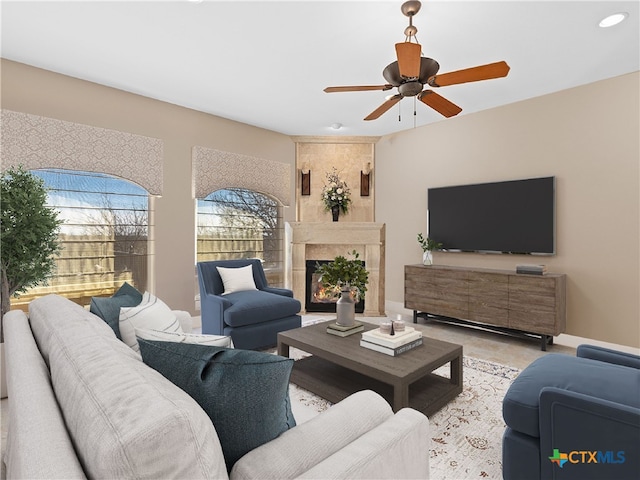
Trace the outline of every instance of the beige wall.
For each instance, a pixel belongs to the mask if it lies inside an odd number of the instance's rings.
[[[166,103],[2,59],[1,77],[2,108],[162,139],[164,143],[164,196],[155,200],[155,270],[155,293],[174,309],[183,309],[195,313],[194,296],[197,290],[195,279],[195,208],[191,177],[192,147],[197,145],[291,164],[291,175],[294,175],[295,143],[287,136]],[[284,208],[285,221],[295,221],[295,207]],[[292,181],[291,198],[295,198],[293,189],[296,182]]]
[[[639,282],[640,241],[639,234],[639,104],[640,74],[636,73],[601,82],[383,137],[375,146],[375,221],[386,224],[386,301],[403,304],[403,265],[421,262],[421,251],[415,239],[417,232],[426,232],[426,193],[428,187],[553,175],[557,178],[557,256],[532,259],[520,256],[435,253],[435,261],[444,264],[493,267],[513,269],[517,263],[545,262],[552,271],[568,274],[568,333],[594,339],[638,347],[640,343]],[[191,179],[191,146],[196,145],[288,163],[294,176],[295,143],[287,136],[180,107],[8,61],[2,60],[2,108],[159,138],[164,141],[164,196],[156,201],[156,293],[173,307],[194,312],[195,215]],[[295,207],[284,208],[286,221],[295,221]]]
[[[376,145],[376,220],[387,224],[386,300],[403,304],[403,265],[421,262],[421,250],[416,241],[416,234],[427,229],[427,188],[432,187],[546,176],[556,176],[557,226],[556,257],[538,257],[461,253],[435,253],[435,262],[440,264],[512,269],[519,263],[546,263],[551,271],[567,273],[567,334],[636,347],[640,346],[639,276],[640,248],[639,225],[640,102],[639,93],[640,73],[635,73],[486,111],[450,119],[417,129],[383,137]]]
[[[375,170],[374,153],[375,144],[380,137],[328,137],[292,137],[296,144],[297,185],[296,194],[297,220],[301,222],[333,222],[331,212],[326,210],[321,196],[323,189],[327,182],[326,176],[334,167],[340,179],[346,183],[350,190],[352,200],[347,214],[340,213],[339,222],[375,222],[375,185],[373,173],[370,174],[370,187],[368,196],[360,196],[361,172],[369,168],[372,172]],[[301,195],[301,170],[310,170],[310,195]]]

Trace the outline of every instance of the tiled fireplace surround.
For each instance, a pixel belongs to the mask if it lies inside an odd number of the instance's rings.
[[[365,298],[365,305],[364,316],[385,316],[385,296],[385,224],[370,222],[289,222],[287,226],[287,243],[290,247],[289,256],[292,277],[290,283],[295,298],[305,299],[306,271],[306,260],[331,260],[338,255],[348,256],[347,254],[355,249],[365,263],[369,276],[369,281]]]

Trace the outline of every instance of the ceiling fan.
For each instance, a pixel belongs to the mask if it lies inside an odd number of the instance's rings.
[[[508,74],[510,68],[506,62],[502,61],[441,74],[437,74],[440,66],[436,60],[421,56],[421,47],[416,38],[417,29],[412,22],[412,17],[420,11],[421,1],[406,1],[401,8],[402,13],[409,18],[409,26],[405,28],[405,41],[395,45],[397,60],[388,65],[383,71],[383,76],[388,83],[383,85],[347,86],[340,86],[328,87],[323,90],[327,93],[398,89],[398,93],[387,97],[386,101],[367,116],[363,120],[375,120],[405,97],[415,97],[444,116],[451,117],[461,112],[461,108],[430,89],[422,89],[426,85],[435,88],[445,86],[504,77]]]

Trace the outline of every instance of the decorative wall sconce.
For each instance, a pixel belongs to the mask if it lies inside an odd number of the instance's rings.
[[[369,196],[370,188],[371,163],[367,163],[365,170],[361,170],[360,187],[360,196]]]
[[[306,168],[302,168],[304,169],[301,169],[301,195],[310,195],[310,169]]]

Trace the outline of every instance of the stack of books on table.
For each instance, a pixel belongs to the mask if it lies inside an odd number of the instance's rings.
[[[379,328],[362,333],[362,337],[360,342],[360,346],[392,356],[397,356],[423,344],[422,332],[417,330],[412,327],[406,326],[404,330],[393,335],[381,333]]]
[[[524,274],[543,275],[548,271],[546,265],[519,264],[516,267],[516,273],[520,274]]]
[[[364,326],[361,322],[355,321],[354,326],[342,326],[335,322],[331,322],[327,327],[327,333],[338,336],[344,337],[360,332],[364,330]]]

